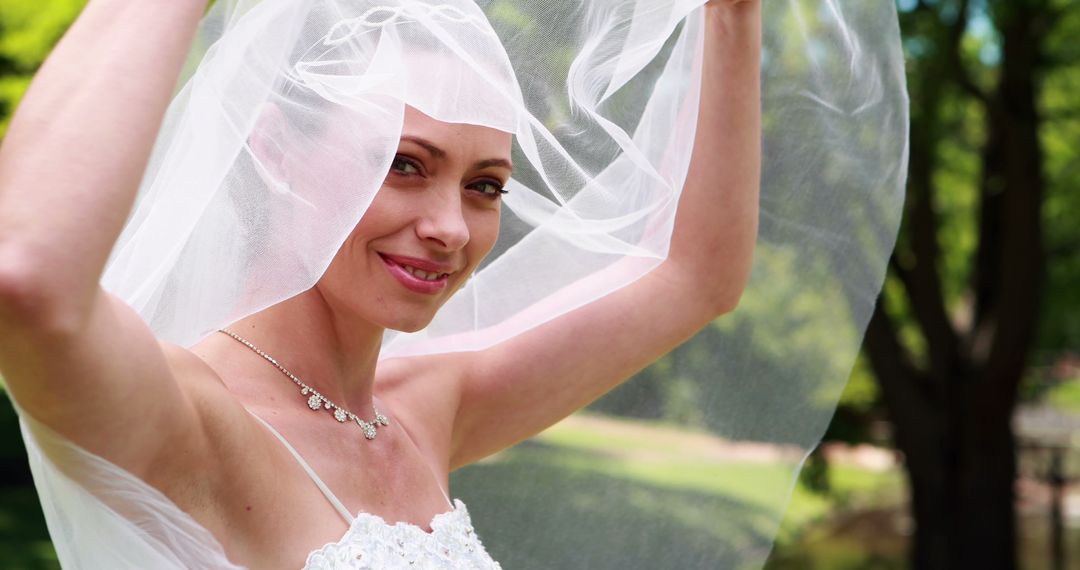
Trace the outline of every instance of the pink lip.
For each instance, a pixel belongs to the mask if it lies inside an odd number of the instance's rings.
[[[442,292],[448,284],[449,275],[443,275],[435,281],[429,281],[413,276],[404,269],[405,265],[427,272],[450,273],[451,271],[447,266],[433,262],[411,258],[379,253],[389,272],[398,282],[411,291],[422,294],[432,295]]]
[[[437,262],[429,260],[398,255],[393,255],[379,252],[380,256],[393,262],[399,265],[406,265],[428,272],[443,274],[448,274],[456,271],[455,267],[450,264]]]

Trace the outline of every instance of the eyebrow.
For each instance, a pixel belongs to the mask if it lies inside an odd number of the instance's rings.
[[[422,147],[430,153],[435,158],[440,159],[444,159],[447,157],[447,153],[443,150],[429,141],[415,136],[404,136],[400,139],[403,141],[409,141]]]
[[[482,169],[492,167],[501,167],[509,170],[513,170],[513,166],[508,160],[502,159],[488,159],[477,162],[474,166],[475,169]]]
[[[400,140],[411,142],[420,146],[432,155],[436,159],[442,160],[447,158],[447,152],[427,140],[416,136],[403,136]],[[472,168],[481,169],[492,167],[501,167],[512,171],[513,167],[511,162],[505,159],[499,158],[494,158],[478,161]]]

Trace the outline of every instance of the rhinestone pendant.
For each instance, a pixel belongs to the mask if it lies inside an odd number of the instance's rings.
[[[351,419],[355,420],[367,440],[374,440],[377,434],[376,427],[381,426],[389,426],[389,421],[387,417],[375,410],[375,419],[371,422],[367,422],[332,403],[313,389],[305,384],[284,368],[274,359],[234,333],[226,329],[219,329],[220,332],[229,336],[251,349],[276,367],[299,387],[302,396],[307,397],[307,405],[311,410],[316,411],[323,409],[330,412],[338,422],[343,423]]]
[[[377,434],[376,429],[374,425],[363,420],[357,417],[356,422],[362,430],[364,435],[366,439],[371,440],[375,439]]]

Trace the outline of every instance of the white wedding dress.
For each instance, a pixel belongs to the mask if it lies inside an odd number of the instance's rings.
[[[428,533],[417,525],[406,523],[390,524],[378,516],[362,512],[354,516],[349,511],[288,441],[262,418],[252,414],[279,439],[349,526],[343,537],[335,543],[330,543],[309,554],[304,570],[345,570],[441,569],[480,570],[501,569],[500,565],[491,558],[476,535],[465,504],[459,500],[453,501],[447,496],[450,510],[435,516],[430,523],[432,531]]]
[[[388,524],[379,516],[364,513],[346,519],[352,521],[348,530],[340,540],[309,553],[304,570],[352,569],[356,570],[431,569],[451,569],[472,570],[501,569],[500,565],[490,557],[475,534],[465,504],[457,499],[451,511],[437,515],[431,521],[432,532],[428,533],[416,525],[404,523]],[[324,489],[328,499],[337,500]]]

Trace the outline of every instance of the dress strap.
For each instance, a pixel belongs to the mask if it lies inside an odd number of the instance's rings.
[[[288,441],[276,430],[267,422],[250,410],[248,410],[251,414],[271,432],[286,448],[293,456],[334,508],[343,518],[348,525],[352,524],[355,518],[343,504],[332,492],[310,466]]]
[[[443,495],[451,509],[452,510],[456,509],[456,506],[454,502],[450,497],[446,490],[444,490],[442,486],[436,478],[435,482],[440,491]]]

